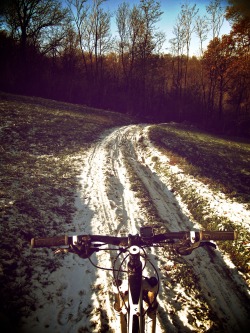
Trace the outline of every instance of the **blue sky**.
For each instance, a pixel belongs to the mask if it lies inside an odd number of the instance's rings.
[[[161,19],[158,23],[158,30],[164,32],[166,36],[166,41],[163,47],[163,53],[170,53],[169,45],[169,41],[173,36],[172,31],[177,19],[177,17],[181,10],[181,5],[187,1],[190,5],[196,4],[199,9],[198,15],[202,16],[206,14],[206,7],[210,2],[210,0],[158,0],[161,5],[161,9],[163,12]],[[112,35],[117,35],[117,29],[115,19],[115,13],[119,5],[125,1],[131,5],[131,8],[135,4],[139,4],[141,0],[107,0],[103,3],[103,7],[108,10],[113,14],[111,24]],[[193,55],[199,56],[199,43],[197,39],[193,33],[191,45],[190,54]],[[221,30],[221,34],[228,34],[230,30],[230,25],[225,19],[223,26]],[[224,6],[228,5],[228,0],[221,0],[221,4]],[[207,41],[204,45],[205,47],[213,36],[210,35]],[[93,0],[88,0],[89,4]]]
[[[163,49],[164,53],[169,53],[168,49],[169,45],[168,41],[173,37],[172,31],[177,19],[177,17],[180,12],[181,8],[181,4],[185,3],[185,0],[158,0],[161,5],[161,10],[164,12],[158,24],[160,30],[166,34],[166,42]],[[206,7],[210,2],[210,0],[198,0],[194,1],[190,0],[187,2],[191,4],[196,4],[199,9],[198,15],[203,16],[206,12]],[[113,13],[117,10],[119,4],[125,1],[123,0],[107,0],[104,6],[108,9]],[[199,48],[197,40],[193,34],[191,46],[191,54],[198,56],[199,54]],[[220,34],[225,34],[229,33],[230,29],[229,23],[225,20]],[[112,23],[112,33],[115,34],[116,28],[115,22],[115,18],[113,16]],[[140,0],[132,0],[128,1],[124,0],[132,5],[135,4],[139,4]],[[221,1],[222,5],[225,6],[229,3],[226,1]]]

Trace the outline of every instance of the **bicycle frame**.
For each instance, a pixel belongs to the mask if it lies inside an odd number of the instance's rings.
[[[150,279],[142,277],[143,266],[140,253],[140,247],[136,246],[131,246],[129,249],[129,260],[127,265],[128,273],[128,288],[127,292],[123,293],[119,290],[122,284],[120,280],[115,283],[118,290],[115,294],[115,301],[114,308],[118,315],[120,323],[121,333],[143,333],[145,329],[145,321],[146,313],[150,323],[151,328],[150,332],[155,333],[156,323],[156,312],[157,306],[156,295],[156,291],[158,291],[158,279],[151,277]],[[147,309],[144,309],[144,303],[146,303]]]

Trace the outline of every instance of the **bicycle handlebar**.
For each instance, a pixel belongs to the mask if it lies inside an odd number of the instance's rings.
[[[160,242],[178,240],[187,240],[189,239],[192,243],[212,240],[216,241],[221,240],[233,240],[237,239],[237,235],[236,231],[183,231],[179,232],[170,232],[154,235],[147,237],[141,235],[137,235],[133,236],[133,241],[132,245],[152,245]],[[84,235],[70,236],[64,235],[66,236],[60,236],[45,238],[31,238],[31,247],[35,248],[44,247],[57,247],[73,245],[80,241],[98,242],[111,245],[122,246],[128,246],[130,237],[105,236],[103,235]]]

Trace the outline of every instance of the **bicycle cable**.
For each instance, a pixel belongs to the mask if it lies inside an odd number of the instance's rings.
[[[115,269],[113,265],[113,268],[108,268],[99,266],[92,261],[90,257],[88,257],[89,260],[92,265],[97,268],[100,269],[108,271],[112,271],[112,272],[116,271],[118,272],[127,273],[127,271],[123,271]],[[100,249],[98,250],[108,251],[113,250],[117,251],[117,249],[113,249],[114,248],[110,249]],[[123,252],[119,252],[118,257],[121,253]]]

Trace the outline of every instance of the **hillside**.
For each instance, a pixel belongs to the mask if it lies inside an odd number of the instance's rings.
[[[136,233],[143,224],[153,224],[156,229],[178,230],[207,227],[211,229],[237,229],[242,231],[240,240],[234,243],[220,244],[218,250],[211,252],[201,249],[187,258],[174,258],[159,248],[152,255],[159,270],[162,283],[158,328],[159,332],[169,330],[173,332],[242,332],[247,325],[249,309],[249,253],[248,248],[250,215],[247,202],[247,191],[240,190],[249,186],[245,177],[240,189],[233,184],[232,188],[223,180],[232,178],[229,173],[232,169],[234,176],[243,168],[235,165],[237,159],[233,160],[234,168],[227,169],[227,177],[220,170],[221,182],[192,161],[186,161],[195,154],[194,143],[199,145],[199,140],[193,139],[194,131],[185,129],[185,148],[182,152],[183,142],[179,139],[184,130],[174,125],[157,126],[129,125],[133,120],[115,113],[40,99],[0,94],[1,118],[1,265],[1,317],[7,328],[14,321],[24,328],[21,332],[112,332],[116,329],[114,313],[112,309],[112,275],[93,268],[89,263],[74,256],[56,257],[49,250],[29,250],[30,237],[51,236],[72,232],[109,234]],[[240,149],[245,162],[249,155],[249,145],[245,143],[230,144],[238,155]],[[102,254],[94,260],[108,268],[110,258]],[[206,142],[214,143],[206,138],[199,155],[204,155]],[[250,170],[244,167],[246,177]]]
[[[40,235],[62,233],[68,225],[72,225],[72,221],[75,210],[74,204],[75,196],[78,186],[78,177],[81,167],[84,154],[89,147],[96,141],[101,133],[110,128],[131,123],[129,118],[116,113],[42,99],[0,93],[1,141],[1,231],[0,235],[1,241],[1,311],[7,312],[12,311],[11,318],[17,320],[22,312],[25,316],[34,305],[33,293],[31,289],[32,263],[33,257],[23,255],[23,250],[29,248],[29,241],[32,235]],[[51,259],[51,265],[57,265]],[[47,258],[43,259],[48,262]]]

